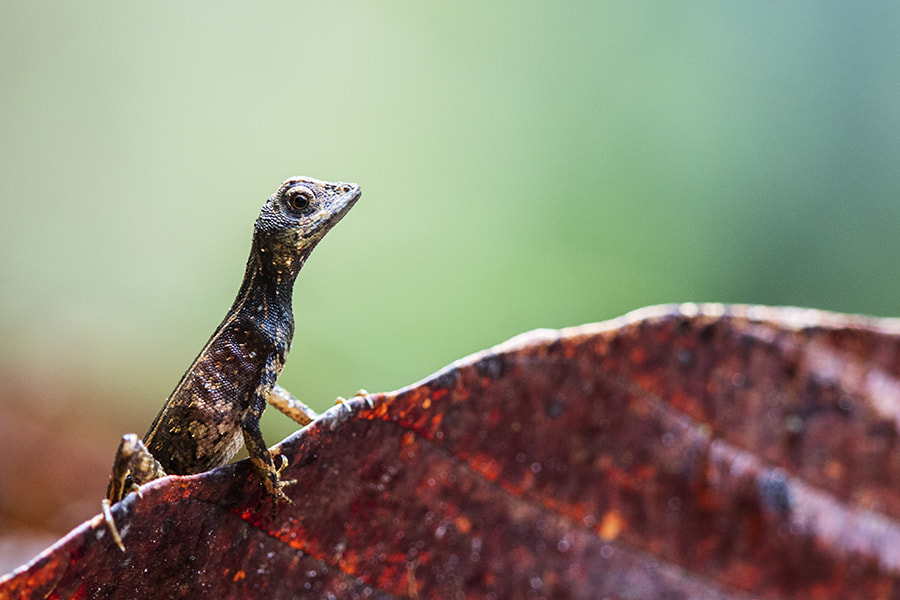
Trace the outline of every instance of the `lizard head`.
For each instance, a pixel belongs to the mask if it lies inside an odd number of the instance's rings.
[[[296,276],[306,259],[320,240],[350,209],[361,195],[359,186],[351,183],[325,182],[305,177],[294,177],[285,181],[265,203],[255,225],[253,240],[253,247],[261,267],[292,278]]]

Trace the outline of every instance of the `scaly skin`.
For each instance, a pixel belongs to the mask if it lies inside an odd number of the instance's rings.
[[[228,462],[244,444],[254,467],[275,508],[279,500],[290,502],[282,488],[291,482],[282,481],[260,432],[259,421],[268,400],[280,408],[288,403],[295,416],[298,408],[304,425],[314,414],[276,384],[289,352],[294,328],[291,300],[295,278],[317,243],[350,210],[361,194],[356,184],[322,182],[299,176],[286,180],[265,203],[255,226],[251,250],[242,284],[231,309],[179,382],[141,442],[133,433],[122,437],[103,510],[116,542],[124,549],[108,508],[139,485],[170,473],[182,475],[203,472]]]

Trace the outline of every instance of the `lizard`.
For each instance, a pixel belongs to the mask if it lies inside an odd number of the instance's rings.
[[[185,475],[203,472],[228,463],[244,444],[248,450],[250,460],[266,494],[272,499],[273,515],[279,502],[292,502],[282,489],[293,482],[279,478],[287,462],[283,456],[277,469],[260,432],[259,420],[268,402],[304,426],[318,415],[276,383],[291,347],[294,328],[292,297],[294,283],[307,258],[324,235],[350,210],[362,193],[357,184],[324,182],[306,177],[295,177],[285,180],[263,206],[254,228],[250,253],[240,289],[227,314],[174,389],[142,440],[135,434],[125,434],[118,447],[102,513],[115,542],[124,552],[124,546],[109,507],[143,484],[166,475]]]

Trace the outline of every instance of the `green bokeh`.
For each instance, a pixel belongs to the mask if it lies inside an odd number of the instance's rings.
[[[320,409],[358,388],[381,392],[411,383],[455,359],[536,327],[559,327],[606,319],[644,305],[675,301],[717,301],[795,305],[883,315],[898,315],[900,193],[900,5],[889,3],[729,3],[481,2],[429,3],[370,2],[192,3],[35,3],[8,0],[0,6],[0,161],[0,360],[130,390],[145,403],[114,408],[133,411],[139,433],[224,314],[238,286],[257,209],[279,182],[294,174],[358,182],[365,190],[359,204],[313,255],[296,287],[297,336],[281,383]],[[293,428],[269,415],[267,440]]]

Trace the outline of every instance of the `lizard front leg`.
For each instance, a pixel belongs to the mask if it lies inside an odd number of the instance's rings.
[[[116,453],[106,499],[112,504],[118,502],[129,492],[137,490],[140,485],[168,475],[163,468],[136,434],[125,434],[122,439]]]
[[[269,404],[302,426],[306,426],[320,416],[314,411],[288,391],[276,384],[266,393],[266,399]],[[350,398],[363,397],[371,409],[374,405],[365,389],[360,389]],[[348,400],[342,397],[337,397],[335,404],[341,405],[349,410]]]
[[[269,388],[266,393],[266,399],[269,404],[302,426],[307,425],[320,416],[305,404],[279,385],[275,384]]]
[[[283,487],[295,483],[294,479],[286,481],[280,479],[280,473],[287,465],[286,458],[282,457],[283,462],[279,468],[275,467],[274,462],[261,433],[259,421],[266,404],[266,399],[275,387],[274,381],[276,374],[275,369],[267,368],[259,385],[250,400],[249,406],[242,417],[241,424],[244,441],[248,451],[251,462],[267,495],[272,498],[272,512],[274,516],[279,501],[293,503],[284,492]],[[286,393],[283,388],[277,387]]]
[[[122,540],[111,514],[110,506],[118,502],[129,492],[136,491],[141,484],[166,476],[165,471],[136,434],[125,434],[122,439],[116,453],[106,497],[102,502],[102,509],[105,521],[114,540],[121,550],[125,550]]]

